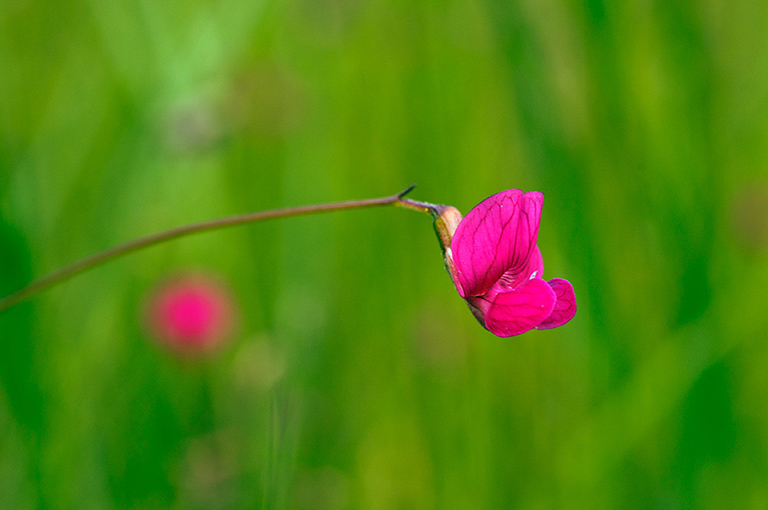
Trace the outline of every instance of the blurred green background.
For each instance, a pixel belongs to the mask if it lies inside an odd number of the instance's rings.
[[[0,4],[0,295],[81,256],[149,232],[218,216],[290,205],[389,195],[417,182],[412,198],[456,206],[464,212],[487,196],[510,187],[546,193],[539,241],[549,277],[567,277],[575,286],[580,311],[565,327],[499,340],[479,327],[445,273],[429,218],[401,209],[375,209],[292,219],[211,233],[162,245],[87,273],[0,316],[0,508],[353,509],[768,508],[768,297],[768,3],[755,1],[381,0],[64,0],[56,2],[5,0]],[[141,324],[141,305],[158,282],[189,269],[227,280],[239,305],[239,328],[218,353],[200,359],[178,358],[149,339]]]

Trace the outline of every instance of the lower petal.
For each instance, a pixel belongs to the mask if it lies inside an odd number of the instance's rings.
[[[496,294],[485,312],[485,325],[488,330],[499,337],[509,337],[529,331],[551,315],[557,298],[554,290],[547,282],[538,278],[533,278],[518,288]]]
[[[572,285],[567,280],[559,278],[550,279],[548,283],[553,290],[557,298],[557,300],[551,314],[544,320],[536,326],[536,329],[548,329],[560,326],[571,320],[575,314],[576,310],[576,303],[574,291]]]

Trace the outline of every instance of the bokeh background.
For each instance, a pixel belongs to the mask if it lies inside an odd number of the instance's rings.
[[[565,277],[574,284],[580,311],[566,327],[498,340],[478,326],[445,273],[429,218],[400,208],[353,211],[240,227],[165,244],[92,271],[0,315],[0,509],[332,509],[768,508],[768,4],[755,0],[652,1],[488,0],[62,0],[57,2],[4,0],[0,5],[0,293],[5,294],[70,261],[133,237],[193,221],[274,207],[389,195],[417,182],[412,198],[458,206],[464,213],[486,196],[511,187],[546,193],[539,241],[549,277]],[[185,273],[205,274],[227,286],[237,307],[237,327],[218,349],[198,356],[180,355],[153,340],[142,319],[148,296],[167,279]]]

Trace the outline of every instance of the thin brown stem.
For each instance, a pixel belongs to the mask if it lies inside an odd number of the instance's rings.
[[[394,205],[434,215],[439,214],[440,208],[444,208],[446,206],[440,206],[430,203],[417,201],[409,199],[402,198]]]
[[[405,204],[403,197],[413,189],[415,184],[399,193],[388,197],[360,200],[355,200],[286,208],[249,213],[211,220],[179,227],[138,238],[83,258],[41,277],[15,293],[0,299],[0,313],[5,310],[47,289],[79,274],[126,255],[164,242],[199,233],[237,225],[275,219],[335,211],[393,205],[399,205],[418,210],[429,211]]]

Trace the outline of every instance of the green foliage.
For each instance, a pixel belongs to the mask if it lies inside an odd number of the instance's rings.
[[[429,219],[401,209],[362,210],[237,228],[164,244],[88,273],[0,316],[0,508],[368,509],[567,508],[768,508],[767,376],[768,190],[768,7],[759,1],[661,2],[466,0],[417,2],[369,0],[76,1],[38,2],[6,0],[0,6],[0,292],[4,293],[77,258],[139,235],[218,216],[283,206],[388,195],[418,182],[413,198],[454,205],[463,211],[502,189],[541,190],[546,196],[539,241],[549,275],[573,282],[580,311],[562,328],[501,340],[482,330],[450,284]],[[192,268],[227,280],[239,304],[239,328],[222,350],[204,359],[179,358],[153,342],[141,324],[146,293],[166,277]]]

